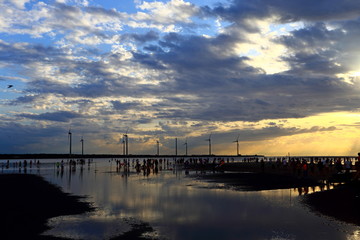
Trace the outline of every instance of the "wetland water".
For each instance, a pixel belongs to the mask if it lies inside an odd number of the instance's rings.
[[[63,171],[55,166],[54,160],[49,160],[40,167],[27,168],[27,173],[42,175],[46,180],[61,187],[63,191],[78,195],[87,196],[86,200],[93,203],[96,211],[80,215],[66,216],[51,219],[48,224],[54,228],[43,234],[76,239],[109,239],[120,236],[124,233],[139,230],[146,239],[208,239],[318,239],[336,240],[347,239],[360,239],[360,227],[340,222],[311,212],[307,207],[300,203],[299,189],[292,189],[261,191],[236,191],[217,183],[212,183],[199,180],[197,176],[204,173],[192,171],[186,172],[172,164],[164,166],[158,173],[138,174],[131,166],[130,173],[125,173],[123,168],[118,169],[116,163],[107,159],[94,159],[92,163],[71,168],[66,164]],[[9,172],[13,171],[19,173],[18,169],[10,169],[4,170]]]

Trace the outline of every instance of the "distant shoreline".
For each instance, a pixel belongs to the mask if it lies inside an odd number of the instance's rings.
[[[234,157],[232,158],[239,157],[264,157],[264,155],[238,155],[240,156],[234,155],[192,155],[171,155],[141,154],[132,155],[114,154],[72,154],[73,155],[65,154],[52,154],[41,153],[37,154],[0,154],[0,159],[41,159],[74,158],[181,158],[188,157],[186,158],[193,157],[193,158],[200,157],[204,158],[213,157],[220,157],[229,158]]]
[[[247,158],[257,158],[255,157],[263,158],[261,157],[270,158],[284,157],[286,158],[290,156],[267,156],[259,154],[249,155],[217,155],[213,154],[211,155],[205,154],[183,155],[166,154],[162,155],[150,154],[132,154],[128,155],[118,154],[73,154],[69,155],[69,154],[45,153],[37,153],[33,154],[0,154],[0,159],[4,160],[5,158],[10,160],[15,159],[56,159],[79,158],[77,159],[84,158],[192,158],[210,158],[208,157],[215,158],[213,157],[222,158],[236,158],[240,157]],[[294,156],[289,157],[292,158],[354,158],[358,157],[354,155],[348,156],[325,155],[321,156]]]

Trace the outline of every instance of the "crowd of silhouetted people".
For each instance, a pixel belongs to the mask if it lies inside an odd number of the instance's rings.
[[[111,162],[115,162],[116,164],[116,171],[119,172],[122,170],[124,170],[121,172],[128,173],[133,169],[138,173],[144,172],[143,173],[144,175],[148,175],[152,173],[156,174],[163,169],[172,170],[176,161],[172,161],[168,159],[164,158],[165,159],[159,158],[160,159],[154,158],[142,159],[129,159],[126,158],[122,159],[112,159],[108,161]]]
[[[13,161],[7,160],[6,163],[2,163],[1,165],[1,169],[19,169],[19,173],[20,172],[23,170],[25,173],[29,167],[29,169],[36,168],[40,168],[41,164],[39,160],[30,160],[24,159],[26,160]]]
[[[299,177],[315,177],[326,178],[335,174],[347,176],[349,178],[360,179],[360,152],[357,158],[351,157],[264,157],[263,156],[243,157],[237,163],[242,163],[249,168],[255,168],[260,165],[261,171],[278,171],[290,173]],[[157,173],[164,169],[172,169],[176,165],[182,165],[185,169],[210,167],[214,170],[221,170],[221,166],[227,163],[235,163],[234,157],[222,157],[210,156],[208,157],[174,157],[173,159],[163,158],[138,159],[132,158],[110,159],[109,162],[116,164],[116,171],[121,171],[129,173],[132,169],[138,173],[142,172],[146,175],[153,173]],[[25,172],[29,168],[40,168],[41,164],[39,160],[26,160],[12,161],[8,160],[0,164],[2,169],[18,169]],[[67,159],[55,163],[56,170],[63,171],[65,166],[68,165],[70,170],[75,170],[77,166],[83,167],[86,163],[90,166],[94,159]]]
[[[256,160],[256,162],[260,162],[261,171],[275,171],[290,172],[294,175],[305,178],[310,177],[327,178],[335,176],[341,176],[345,179],[350,179],[355,180],[359,179],[360,175],[360,152],[358,158],[346,157],[294,157],[272,158],[268,159],[264,158],[260,159],[260,161]]]

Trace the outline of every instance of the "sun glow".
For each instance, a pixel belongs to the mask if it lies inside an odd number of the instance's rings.
[[[240,129],[240,153],[244,155],[249,154],[260,154],[268,156],[284,156],[290,153],[294,156],[319,155],[339,155],[356,155],[360,150],[360,141],[357,139],[360,133],[359,126],[360,113],[356,112],[337,112],[333,113],[326,113],[304,118],[288,119],[270,119],[257,122],[247,126],[254,131],[269,128],[273,128],[283,132],[283,136],[265,138],[261,140],[251,140],[251,136],[243,136]],[[220,146],[213,145],[213,152],[216,154],[224,154],[235,153],[236,149],[234,143]],[[237,123],[238,126],[246,127],[246,123],[241,124]]]
[[[338,74],[336,75],[338,78],[342,78],[344,82],[351,84],[355,84],[355,81],[360,79],[360,71],[350,71],[350,72]]]

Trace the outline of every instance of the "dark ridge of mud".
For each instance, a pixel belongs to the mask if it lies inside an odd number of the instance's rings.
[[[41,236],[40,234],[49,228],[46,221],[50,218],[65,215],[71,215],[85,213],[94,209],[90,204],[82,201],[82,197],[75,196],[65,193],[58,187],[49,183],[41,177],[36,175],[16,174],[4,174],[0,176],[0,204],[1,208],[0,221],[0,225],[1,239],[65,239],[48,236]]]

